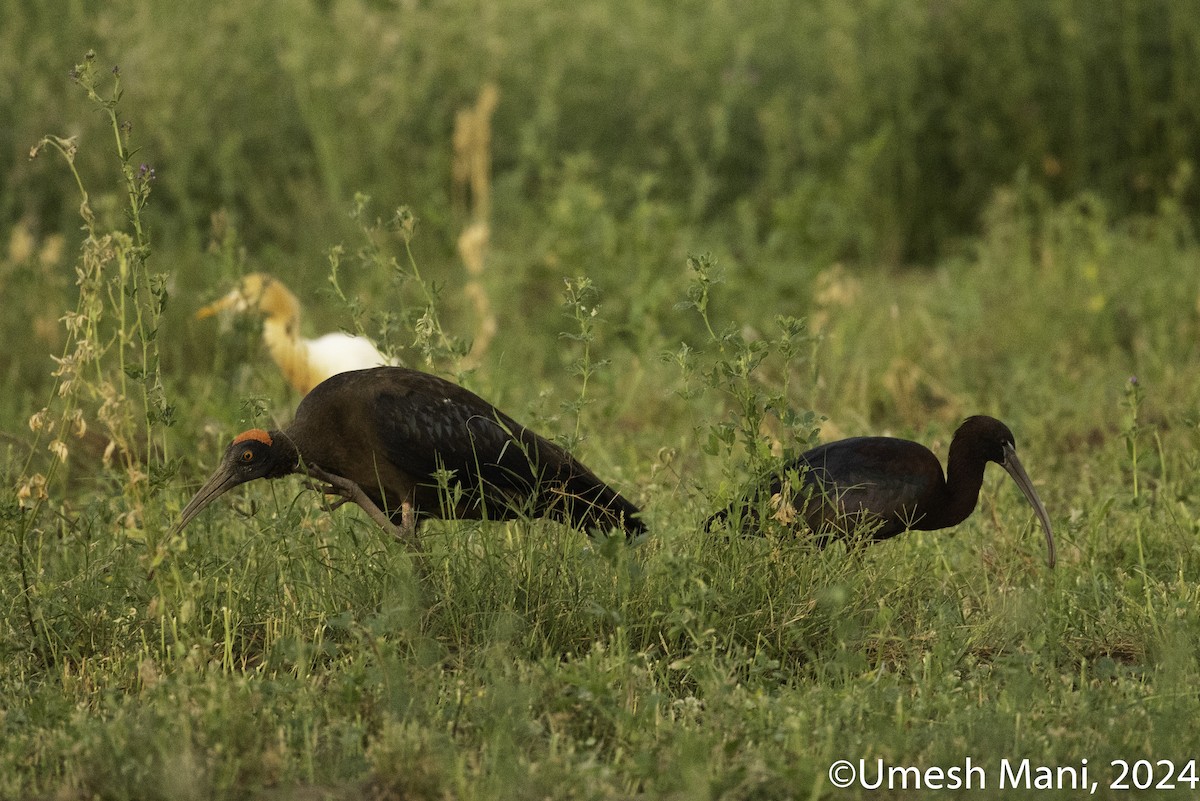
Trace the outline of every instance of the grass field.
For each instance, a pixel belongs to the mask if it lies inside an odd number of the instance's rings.
[[[353,2],[217,5],[198,20],[166,3],[68,16],[1,0],[0,62],[25,79],[0,91],[11,120],[0,208],[0,708],[0,799],[1029,798],[1037,798],[1194,797],[1200,748],[1200,265],[1189,119],[1200,21],[1172,6],[1165,26],[1142,4],[947,3],[939,15],[918,4],[771,3],[750,20],[731,2],[696,9],[591,0],[569,13],[522,1],[503,12],[487,5]],[[352,507],[332,512],[296,479],[253,483],[218,501],[177,538],[166,531],[238,430],[286,423],[298,400],[266,357],[257,320],[193,320],[195,311],[255,269],[279,275],[303,298],[306,335],[342,328],[367,334],[407,364],[459,381],[571,450],[643,508],[652,533],[642,542],[595,541],[549,521],[435,522],[423,529],[430,573],[419,582],[409,554]],[[703,532],[701,521],[749,479],[819,440],[884,433],[921,440],[943,458],[958,422],[977,412],[1004,419],[1055,523],[1060,564],[1048,570],[1036,519],[1004,472],[990,467],[976,513],[952,531],[906,534],[858,553],[779,533],[743,538]],[[865,761],[861,781],[835,788],[837,760]],[[1009,32],[1025,45],[980,54]]]

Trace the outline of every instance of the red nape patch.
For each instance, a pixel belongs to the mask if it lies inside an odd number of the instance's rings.
[[[270,435],[267,431],[260,429],[251,429],[240,434],[234,439],[232,444],[238,444],[250,440],[254,440],[262,443],[268,446],[272,446],[272,439]]]

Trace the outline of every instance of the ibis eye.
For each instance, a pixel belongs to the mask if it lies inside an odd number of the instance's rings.
[[[253,461],[254,457],[254,451],[250,449],[247,449],[242,452],[241,458],[243,462],[249,462]]]

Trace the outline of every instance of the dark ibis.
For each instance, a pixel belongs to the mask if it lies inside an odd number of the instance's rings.
[[[252,273],[243,277],[234,289],[218,300],[200,309],[195,317],[203,319],[229,309],[237,313],[257,312],[263,315],[263,342],[287,381],[301,394],[307,393],[326,378],[342,372],[392,364],[368,339],[340,332],[330,333],[314,339],[301,338],[299,330],[301,309],[298,299],[281,281],[263,273]]]
[[[382,527],[418,549],[417,526],[427,518],[503,520],[521,516],[550,517],[591,533],[621,529],[630,537],[646,531],[638,509],[564,449],[527,428],[467,389],[438,377],[402,367],[379,367],[337,374],[317,385],[298,405],[293,422],[280,430],[251,429],[236,436],[215,471],[184,509],[172,533],[179,532],[215,499],[241,483],[301,473],[326,484],[325,491],[361,505]]]
[[[804,524],[822,547],[834,538],[858,535],[870,541],[882,541],[910,529],[929,531],[956,526],[975,510],[987,462],[996,462],[1008,472],[1031,505],[1045,533],[1050,568],[1056,563],[1055,545],[1048,514],[1016,454],[1014,435],[1003,422],[983,415],[968,417],[952,436],[945,476],[936,455],[917,442],[888,437],[855,437],[824,444],[805,452],[765,484],[767,499],[763,498],[761,487],[752,492],[750,500],[741,502],[740,520],[747,525],[755,525],[763,501],[769,499],[774,519],[786,525]],[[738,503],[709,517],[707,528],[733,517]]]

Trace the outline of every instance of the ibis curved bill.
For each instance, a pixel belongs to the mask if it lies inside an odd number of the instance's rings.
[[[1044,505],[1036,491],[1031,480],[1017,456],[1014,444],[1010,442],[1005,442],[1003,447],[1004,457],[1000,465],[1013,479],[1034,511],[1044,532],[1047,546],[1047,563],[1050,568],[1054,568],[1056,564],[1056,549],[1049,515]]]

